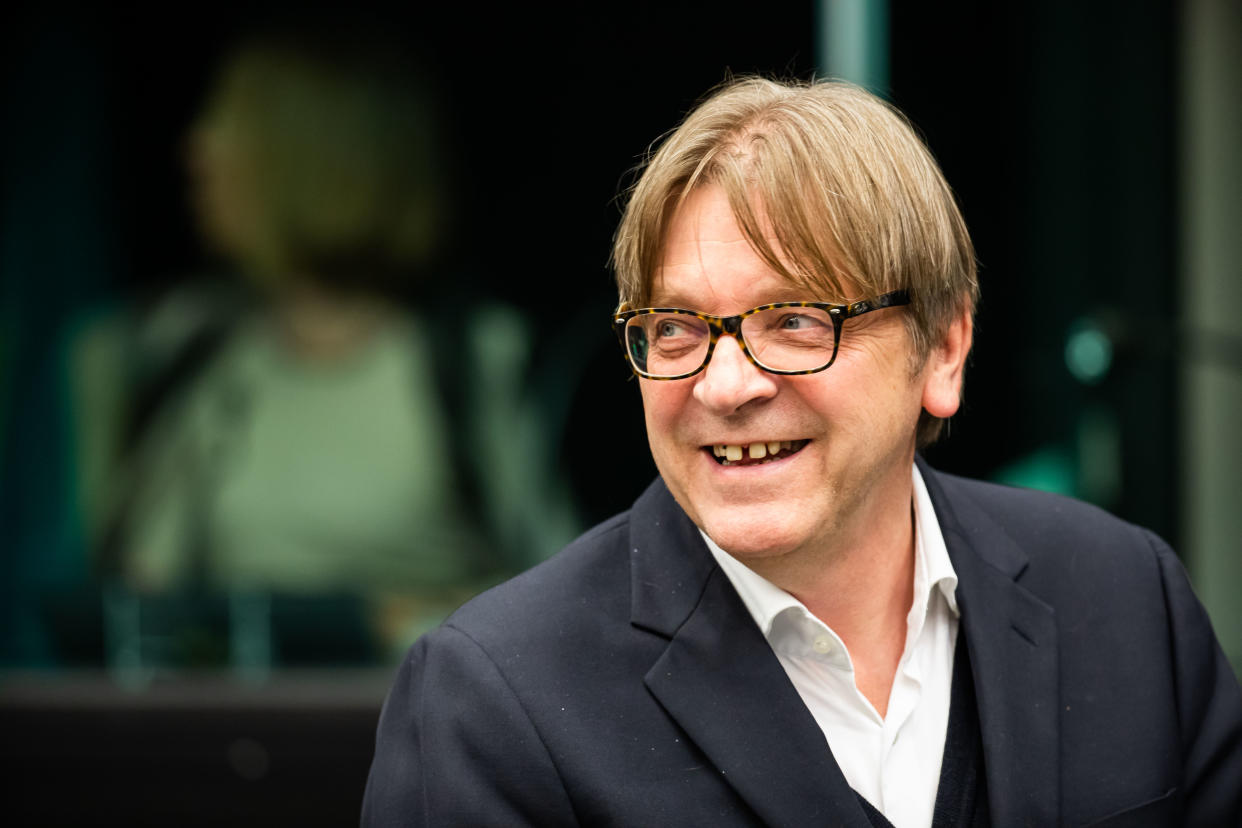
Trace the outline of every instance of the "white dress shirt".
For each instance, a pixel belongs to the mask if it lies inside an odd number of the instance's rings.
[[[908,614],[905,646],[892,685],[886,716],[882,717],[857,688],[852,658],[840,637],[791,595],[760,576],[703,535],[713,555],[734,586],[824,734],[848,783],[899,828],[924,828],[931,826],[947,729],[959,611],[955,597],[957,579],[921,473],[913,467],[915,542],[913,601]]]

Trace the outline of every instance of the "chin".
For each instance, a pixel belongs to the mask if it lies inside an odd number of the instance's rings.
[[[753,507],[731,508],[726,515],[711,509],[696,522],[720,547],[738,559],[753,559],[781,557],[805,545],[809,535],[809,527],[801,526],[792,517],[797,513],[792,505],[763,504]]]

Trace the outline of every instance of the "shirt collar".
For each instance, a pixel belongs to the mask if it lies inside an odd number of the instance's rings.
[[[925,484],[917,466],[912,466],[913,494],[913,507],[915,522],[914,606],[910,618],[912,630],[922,628],[928,604],[935,590],[941,592],[953,616],[960,616],[955,594],[958,579],[948,555],[947,547]],[[785,610],[794,608],[809,616],[809,612],[798,599],[759,575],[720,547],[700,528],[700,533],[718,564],[729,579],[761,631],[771,641],[773,622]]]
[[[954,617],[961,617],[955,595],[958,579],[949,556],[946,543],[924,480],[917,466],[913,466],[913,499],[915,520],[916,554],[915,594],[923,594],[924,590],[938,589],[944,597]],[[920,567],[925,579],[920,583],[919,577]]]

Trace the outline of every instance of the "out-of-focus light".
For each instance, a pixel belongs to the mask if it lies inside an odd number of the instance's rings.
[[[1088,385],[1098,384],[1107,374],[1113,361],[1113,347],[1110,338],[1093,323],[1081,320],[1073,326],[1065,344],[1065,362],[1070,373],[1079,381]]]

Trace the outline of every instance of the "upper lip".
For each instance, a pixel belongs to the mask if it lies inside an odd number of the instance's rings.
[[[703,444],[707,446],[718,445],[747,445],[760,442],[795,442],[805,438],[791,437],[776,437],[764,436],[744,439],[734,438],[712,440]]]

